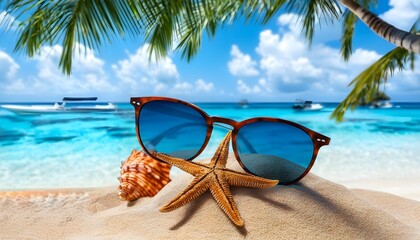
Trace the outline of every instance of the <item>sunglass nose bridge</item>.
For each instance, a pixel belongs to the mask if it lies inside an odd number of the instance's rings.
[[[216,125],[229,130],[233,130],[235,125],[237,124],[237,122],[231,119],[225,118],[215,116],[210,118],[212,119],[214,125]]]
[[[233,130],[234,129],[233,126],[227,124],[215,122],[214,125],[221,127],[228,130]]]

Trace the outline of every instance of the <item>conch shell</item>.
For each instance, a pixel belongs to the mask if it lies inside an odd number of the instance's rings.
[[[144,196],[152,197],[160,191],[165,185],[171,181],[169,174],[172,165],[154,159],[142,151],[133,150],[131,154],[126,161],[121,162],[121,168],[119,180],[120,181],[119,190],[119,196],[121,200],[133,201]]]

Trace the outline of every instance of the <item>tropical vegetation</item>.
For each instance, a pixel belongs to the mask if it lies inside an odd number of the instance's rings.
[[[401,30],[383,21],[368,10],[376,4],[378,0],[308,0],[304,1],[294,0],[147,0],[115,0],[4,0],[6,11],[20,21],[20,34],[15,50],[24,52],[29,56],[36,55],[43,45],[61,43],[64,49],[58,66],[67,74],[71,73],[75,45],[79,42],[92,49],[98,49],[106,42],[112,42],[115,38],[142,37],[152,45],[150,49],[158,59],[165,56],[174,49],[189,61],[200,49],[204,32],[211,37],[215,36],[219,27],[236,21],[242,17],[248,20],[252,19],[262,24],[266,23],[280,10],[299,14],[303,33],[310,45],[313,38],[317,23],[324,21],[335,21],[343,17],[343,31],[341,45],[341,52],[344,60],[348,60],[352,53],[352,41],[356,24],[359,19],[380,36],[395,44],[396,48],[387,53],[361,73],[350,84],[353,88],[350,93],[335,110],[332,116],[341,121],[347,109],[356,107],[362,99],[371,100],[379,90],[380,85],[384,84],[395,71],[404,69],[408,66],[414,67],[415,55],[420,53],[420,36],[415,23],[410,31]]]
[[[391,99],[386,93],[382,91],[378,91],[372,98],[373,99],[367,100],[364,96],[359,103],[359,105],[364,106],[369,105],[373,105],[379,102],[384,101],[389,101]]]

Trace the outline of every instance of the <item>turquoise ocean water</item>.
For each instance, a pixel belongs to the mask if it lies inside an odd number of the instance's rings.
[[[94,187],[118,184],[120,162],[128,157],[132,149],[140,149],[135,132],[134,111],[131,105],[124,103],[118,103],[118,111],[111,113],[72,113],[37,115],[18,115],[0,108],[0,189],[18,189],[76,187]],[[251,103],[247,108],[243,108],[234,103],[197,103],[210,115],[216,115],[234,119],[238,121],[253,117],[262,116],[275,117],[294,121],[332,138],[329,146],[322,148],[314,165],[312,172],[324,178],[339,182],[369,179],[419,179],[420,173],[420,103],[394,103],[394,107],[389,109],[378,109],[360,108],[347,114],[345,122],[337,124],[329,116],[337,104],[325,103],[326,108],[318,112],[297,112],[291,109],[292,103]],[[215,127],[215,131],[206,150],[200,158],[210,157],[226,132],[225,129]]]

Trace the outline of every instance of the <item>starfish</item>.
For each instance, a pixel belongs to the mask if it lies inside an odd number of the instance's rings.
[[[229,150],[229,146],[231,135],[231,130],[223,139],[212,158],[210,163],[197,163],[178,158],[171,157],[160,153],[156,153],[158,158],[191,174],[195,177],[191,183],[180,193],[168,203],[159,210],[162,212],[168,212],[178,208],[194,200],[209,189],[213,197],[220,207],[235,225],[239,226],[243,226],[244,222],[241,217],[231,194],[230,186],[262,188],[268,188],[277,185],[278,181],[258,177],[247,173],[243,173],[226,168]]]

